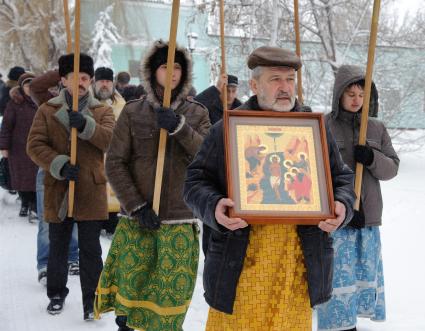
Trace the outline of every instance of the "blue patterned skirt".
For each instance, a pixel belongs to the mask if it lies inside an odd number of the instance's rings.
[[[385,307],[384,284],[380,234],[379,227],[368,227],[361,229],[355,229],[347,227],[337,231],[333,234],[334,242],[334,263],[333,294],[331,300],[316,307],[318,315],[318,330],[345,330],[356,327],[358,317],[365,317],[375,321],[385,321]]]

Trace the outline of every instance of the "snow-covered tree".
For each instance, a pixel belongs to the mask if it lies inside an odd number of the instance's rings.
[[[111,13],[114,7],[114,4],[112,4],[103,11],[99,13],[99,17],[96,23],[93,31],[89,53],[93,57],[94,61],[95,67],[104,66],[108,67],[112,67],[112,45],[117,43],[121,38],[118,32],[117,28],[114,24],[111,18]]]
[[[1,67],[6,68],[16,65],[20,65],[36,73],[40,73],[57,65],[57,58],[66,51],[66,41],[62,1],[53,1],[47,0],[29,1],[1,0],[0,5],[0,59]]]

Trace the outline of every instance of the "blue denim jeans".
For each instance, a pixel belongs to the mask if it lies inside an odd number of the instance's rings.
[[[48,268],[47,267],[49,252],[49,224],[43,220],[44,196],[44,171],[40,168],[37,174],[36,183],[37,207],[37,213],[39,220],[39,224],[37,238],[37,267],[38,271]],[[76,262],[79,260],[78,241],[78,235],[77,226],[74,224],[71,241],[70,241],[68,257],[68,262]]]

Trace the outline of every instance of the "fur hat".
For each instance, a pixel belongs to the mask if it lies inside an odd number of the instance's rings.
[[[16,66],[11,68],[8,74],[8,78],[11,80],[18,81],[19,77],[26,72],[25,71],[24,67]]]
[[[153,56],[152,55],[149,59],[148,66],[149,66],[152,73],[153,73],[153,77],[155,77],[155,73],[158,68],[162,65],[167,63],[168,49],[168,42],[167,45],[163,47],[157,49]],[[184,53],[176,49],[174,62],[179,63],[182,68],[183,73],[187,71],[187,68],[188,64]]]
[[[248,66],[251,70],[259,66],[274,67],[289,67],[293,68],[297,71],[302,66],[300,58],[298,57],[296,53],[289,50],[277,47],[263,46],[256,49],[249,55],[248,60]]]
[[[22,88],[24,84],[29,83],[35,76],[34,74],[30,72],[26,72],[19,77],[18,81],[18,85]]]
[[[95,76],[95,81],[102,80],[114,81],[113,80],[113,70],[109,68],[105,67],[100,67],[95,70],[94,78]]]
[[[74,52],[69,54],[63,55],[59,58],[58,62],[59,66],[59,73],[60,77],[65,77],[74,70]],[[80,56],[79,71],[88,74],[92,78],[94,75],[94,69],[93,60],[88,54],[81,53]]]

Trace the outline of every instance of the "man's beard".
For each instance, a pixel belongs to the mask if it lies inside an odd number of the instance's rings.
[[[261,108],[265,110],[269,110],[281,112],[288,112],[292,110],[295,105],[296,96],[290,96],[286,93],[279,93],[276,98],[275,98],[273,103],[267,102],[266,98],[265,98],[263,93],[258,93],[257,96],[258,103]],[[282,98],[280,97],[289,97],[290,99],[290,104],[288,105],[282,105],[278,104],[278,98]]]
[[[113,89],[112,91],[106,88],[102,88],[98,89],[95,88],[95,93],[97,98],[101,100],[106,100],[110,98],[113,94]]]

